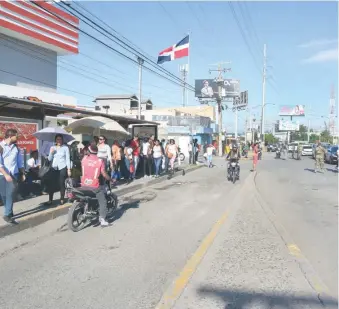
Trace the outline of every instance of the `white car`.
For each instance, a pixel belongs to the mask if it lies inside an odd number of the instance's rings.
[[[302,149],[301,155],[304,156],[312,156],[313,151],[312,146],[313,145],[304,145],[303,144]]]

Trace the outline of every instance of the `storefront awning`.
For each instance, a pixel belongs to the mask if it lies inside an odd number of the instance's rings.
[[[44,102],[36,102],[29,100],[0,96],[0,115],[4,117],[10,117],[30,119],[41,120],[46,116],[56,117],[61,114],[65,114],[68,118],[78,119],[89,116],[101,116],[106,117],[112,119],[116,121],[121,125],[126,128],[131,124],[149,124],[158,125],[158,123],[131,118],[123,116],[105,114],[74,107],[69,107],[63,106],[56,104]]]

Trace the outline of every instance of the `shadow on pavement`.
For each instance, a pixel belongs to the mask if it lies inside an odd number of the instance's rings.
[[[14,210],[14,217],[12,218],[17,219],[22,218],[32,214],[38,213],[44,211],[48,209],[54,208],[60,205],[60,199],[53,201],[52,205],[48,206],[48,205],[41,204],[38,206],[32,209],[26,210],[28,211],[24,211],[17,213],[15,213],[15,203],[13,208]]]
[[[310,168],[305,168],[304,171],[308,171],[314,173],[315,173],[315,170]]]
[[[125,203],[121,205],[120,206],[108,219],[108,222],[111,223],[119,219],[124,215],[127,210],[131,209],[135,209],[139,208],[140,202],[138,199],[137,201],[133,201],[129,203]]]
[[[224,302],[223,309],[242,309],[259,308],[263,309],[278,308],[290,308],[299,309],[307,307],[307,308],[315,306],[322,308],[325,304],[327,308],[338,308],[338,301],[330,297],[326,297],[326,299],[319,298],[315,295],[310,295],[304,294],[294,295],[290,293],[258,292],[239,289],[228,289],[212,286],[203,286],[198,289],[198,294],[205,298],[208,297],[221,299]]]
[[[331,168],[326,168],[327,171],[335,173],[339,173],[338,172],[337,168],[329,169]]]

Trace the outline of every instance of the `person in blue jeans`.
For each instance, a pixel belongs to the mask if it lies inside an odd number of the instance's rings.
[[[162,147],[160,144],[159,140],[156,140],[152,150],[153,154],[153,158],[155,167],[155,175],[156,179],[158,176],[159,178],[160,168],[162,161],[163,154]]]
[[[13,201],[14,193],[18,185],[19,177],[23,181],[25,181],[24,167],[24,163],[21,156],[20,151],[16,144],[17,143],[18,135],[17,131],[14,129],[8,129],[5,133],[5,138],[0,144],[0,192],[1,198],[4,204],[4,215],[3,219],[9,223],[16,223],[13,217]]]

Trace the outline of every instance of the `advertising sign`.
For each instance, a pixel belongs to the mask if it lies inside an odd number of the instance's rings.
[[[279,114],[281,116],[305,116],[304,109],[304,105],[298,105],[290,106],[292,105],[287,106],[285,105],[280,107]]]
[[[298,122],[294,122],[285,120],[279,120],[279,131],[299,131],[299,124]]]
[[[204,80],[200,79],[199,80],[195,80],[195,97],[202,98],[207,98],[205,99],[212,98],[217,98],[218,96],[218,86],[214,79],[208,79]]]
[[[38,143],[37,139],[32,134],[38,131],[38,124],[34,123],[16,122],[12,122],[0,121],[0,140],[3,140],[6,130],[10,129],[14,129],[17,130],[18,134],[18,140],[17,144],[20,149],[26,149],[26,153],[30,153],[30,151],[38,149]]]
[[[198,80],[195,80],[195,97],[206,99],[211,98],[218,98],[219,94],[218,89],[218,84],[215,79],[207,79],[203,80],[202,79]],[[231,79],[225,79],[222,84],[221,87],[221,94],[223,98],[232,98],[240,95],[240,82],[239,80]]]
[[[240,94],[240,80],[230,79],[225,79],[223,83],[222,90],[222,97],[229,98],[230,98],[241,95]]]

